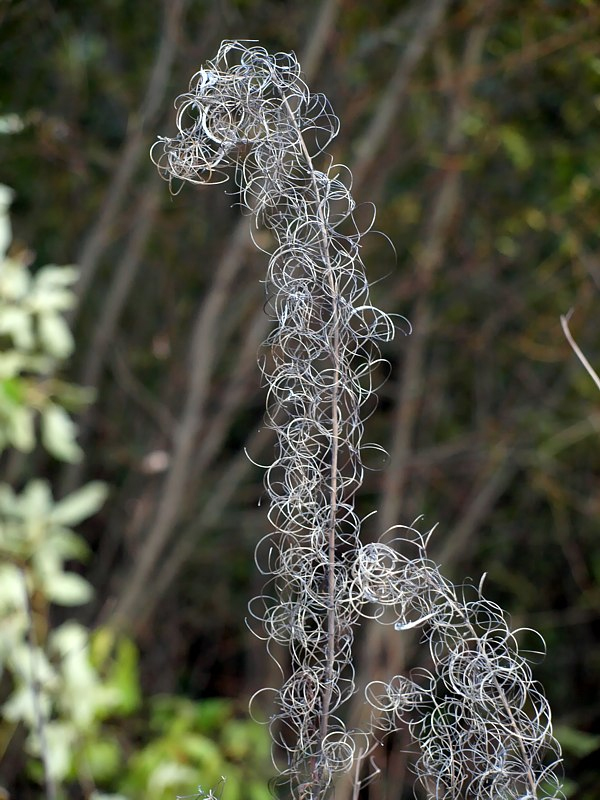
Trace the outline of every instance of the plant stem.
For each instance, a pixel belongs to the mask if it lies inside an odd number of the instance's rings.
[[[57,800],[57,787],[53,776],[50,762],[46,732],[46,721],[41,702],[41,686],[37,671],[36,658],[38,647],[34,624],[33,613],[30,600],[25,570],[21,568],[20,572],[23,583],[24,604],[28,620],[28,634],[31,669],[31,688],[33,709],[35,720],[35,729],[39,742],[40,754],[43,766],[46,800]]]
[[[326,221],[324,216],[320,191],[312,159],[287,98],[283,98],[283,103],[295,127],[310,175],[316,203],[321,240],[321,254],[327,270],[327,280],[332,302],[332,316],[333,340],[331,346],[331,357],[333,368],[333,380],[331,404],[331,460],[329,486],[329,497],[330,511],[328,537],[328,559],[327,588],[328,600],[327,623],[327,643],[324,688],[320,720],[320,739],[322,745],[328,733],[330,709],[333,687],[336,627],[335,584],[337,509],[339,442],[340,425],[338,404],[340,377],[340,342],[338,292],[329,252],[329,238]],[[326,787],[325,776],[321,774],[318,779],[323,792]]]

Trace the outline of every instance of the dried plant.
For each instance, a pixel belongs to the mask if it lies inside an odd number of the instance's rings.
[[[159,139],[152,152],[156,165],[169,182],[220,183],[233,174],[243,206],[272,237],[267,278],[267,308],[276,321],[260,361],[267,388],[266,424],[277,433],[276,455],[265,476],[272,530],[257,546],[256,561],[268,579],[263,594],[250,603],[251,614],[284,676],[283,686],[274,690],[274,711],[270,723],[277,751],[287,754],[282,773],[298,799],[325,797],[337,774],[354,770],[357,776],[375,741],[382,733],[406,725],[420,751],[415,767],[426,793],[433,798],[556,798],[561,792],[554,770],[561,754],[552,734],[549,708],[501,608],[483,598],[480,588],[452,586],[426,554],[428,537],[408,528],[394,530],[379,542],[362,544],[354,497],[363,480],[365,450],[376,446],[363,443],[364,422],[374,407],[375,378],[382,361],[378,345],[409,325],[372,306],[360,253],[361,239],[368,229],[357,224],[349,170],[328,160],[325,150],[338,130],[338,120],[324,96],[309,92],[294,54],[270,54],[261,47],[238,41],[225,41],[216,56],[192,78],[189,91],[177,99],[177,137]],[[341,706],[355,693],[352,647],[355,630],[365,616],[394,623],[399,632],[418,627],[430,650],[432,669],[369,684],[365,697],[374,710],[366,730],[347,730]],[[281,645],[289,656],[281,660]]]

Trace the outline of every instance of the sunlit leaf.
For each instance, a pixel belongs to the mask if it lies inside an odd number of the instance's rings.
[[[156,767],[150,775],[148,780],[147,789],[149,793],[149,799],[154,800],[157,798],[162,798],[163,793],[168,790],[173,792],[185,789],[194,783],[198,776],[197,770],[189,766],[174,761],[157,763]]]
[[[47,518],[52,508],[54,503],[51,490],[47,481],[42,479],[32,479],[17,497],[17,501],[21,511],[21,516],[25,519],[36,519],[42,517]]]
[[[10,416],[8,422],[8,438],[16,449],[26,453],[31,452],[35,445],[34,412],[29,408],[22,406],[20,407],[15,407]]]
[[[23,722],[27,723],[29,727],[33,727],[36,721],[38,708],[41,707],[43,713],[47,716],[50,711],[50,699],[47,694],[38,692],[37,699],[34,694],[30,683],[18,686],[8,699],[1,707],[3,717],[12,722]]]
[[[26,361],[22,353],[15,350],[11,350],[7,352],[0,352],[0,378],[11,378],[17,375],[25,367]]]
[[[67,722],[55,720],[46,724],[45,730],[48,753],[47,762],[52,776],[57,780],[62,780],[69,774],[76,743],[77,731]]]
[[[70,266],[58,266],[51,263],[40,268],[36,274],[36,286],[46,289],[51,289],[54,287],[67,287],[73,285],[77,280],[79,276],[79,271],[76,267]]]
[[[31,282],[30,273],[18,262],[11,259],[5,259],[0,270],[0,300],[16,301],[21,299],[28,294]]]
[[[47,596],[50,601],[60,605],[71,606],[85,604],[93,597],[93,590],[89,582],[80,576],[74,573],[61,573],[47,576],[44,583],[44,589]]]
[[[47,311],[39,315],[39,333],[41,344],[46,351],[57,358],[66,358],[72,353],[74,345],[73,337],[69,328],[63,317],[52,311]]]
[[[122,767],[123,755],[117,741],[114,739],[103,738],[89,741],[84,748],[82,754],[82,758],[85,759],[86,766],[95,781],[107,781],[115,777]],[[93,797],[111,798],[114,800],[119,797],[116,795],[100,795],[96,793]]]
[[[33,323],[31,315],[25,310],[17,306],[2,308],[2,313],[0,316],[0,335],[6,335],[10,336],[15,346],[22,349],[27,350],[33,349],[35,342],[33,331]]]
[[[131,800],[124,795],[120,794],[107,793],[95,790],[90,794],[90,800]]]
[[[87,484],[58,502],[51,511],[50,518],[52,522],[68,526],[78,525],[82,521],[94,514],[100,509],[104,502],[108,493],[108,486],[98,480]]]
[[[76,431],[76,426],[64,409],[58,405],[50,404],[44,410],[42,416],[42,441],[47,450],[57,458],[69,462],[77,462],[82,458],[83,452],[75,441]]]
[[[138,652],[134,643],[126,638],[121,638],[118,644],[114,659],[108,672],[107,681],[108,685],[115,690],[110,708],[111,713],[130,714],[139,706],[141,700],[138,669]]]

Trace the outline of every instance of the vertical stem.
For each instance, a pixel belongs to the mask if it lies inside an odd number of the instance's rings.
[[[335,555],[337,512],[337,478],[339,447],[339,421],[338,410],[339,374],[339,341],[338,308],[336,288],[331,269],[328,274],[328,279],[332,293],[334,325],[333,340],[334,380],[331,408],[332,436],[331,442],[332,450],[330,480],[330,522],[328,538],[328,597],[329,601],[328,618],[328,638],[325,680],[325,689],[321,722],[321,741],[327,735],[329,711],[332,693],[333,663],[335,647]]]
[[[283,97],[283,102],[297,131],[302,152],[306,160],[314,193],[321,238],[321,254],[327,269],[327,280],[331,296],[332,306],[333,338],[331,355],[334,373],[331,403],[331,459],[329,493],[330,512],[328,538],[328,564],[327,585],[328,601],[327,624],[327,644],[324,689],[320,722],[320,738],[323,743],[329,728],[329,716],[333,687],[333,682],[336,624],[335,591],[336,541],[339,444],[340,425],[338,403],[340,376],[338,288],[334,276],[329,253],[329,238],[321,201],[321,197],[312,159],[287,99]],[[324,777],[321,773],[319,780],[322,790],[326,789]]]
[[[33,710],[35,719],[35,731],[38,737],[41,757],[44,773],[44,781],[46,796],[46,800],[57,800],[57,787],[52,772],[49,755],[45,724],[46,722],[42,708],[40,692],[41,687],[36,664],[36,655],[38,648],[37,638],[35,632],[33,614],[29,596],[25,571],[21,568],[20,573],[23,581],[24,603],[28,621],[28,635],[31,666],[31,686]]]

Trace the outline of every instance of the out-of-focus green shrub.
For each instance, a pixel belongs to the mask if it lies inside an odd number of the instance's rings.
[[[62,800],[72,786],[88,800],[174,800],[175,794],[193,795],[197,787],[213,788],[226,775],[228,800],[267,800],[271,750],[265,729],[252,721],[237,718],[231,700],[196,701],[174,696],[156,696],[142,710],[137,648],[130,639],[101,627],[92,632],[72,618],[53,628],[50,617],[51,606],[78,607],[93,598],[92,585],[71,566],[88,558],[89,549],[75,528],[100,509],[107,495],[107,486],[95,480],[57,501],[47,480],[34,477],[19,490],[0,480],[0,673],[8,690],[0,697],[0,763],[16,733],[25,729],[25,752],[20,756],[31,782],[43,785]],[[47,266],[31,272],[26,257],[9,256],[11,235],[8,208],[13,192],[0,185],[0,456],[6,458],[12,449],[28,455],[39,443],[54,457],[62,461],[78,461],[84,456],[76,440],[77,428],[69,414],[91,400],[90,393],[59,378],[60,368],[74,350],[74,340],[63,315],[76,302],[72,286],[79,275],[74,267]]]
[[[131,757],[125,778],[119,782],[119,788],[127,797],[148,800],[172,800],[177,795],[192,795],[196,787],[199,795],[216,786],[225,776],[227,800],[269,800],[268,778],[272,770],[270,763],[270,739],[265,728],[246,718],[237,718],[233,701],[225,699],[210,699],[197,702],[185,698],[170,696],[156,696],[150,702],[150,741]]]

